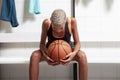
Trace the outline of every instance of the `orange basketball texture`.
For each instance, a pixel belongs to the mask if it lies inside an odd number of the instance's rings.
[[[66,41],[62,40],[56,40],[54,41],[49,45],[48,50],[48,56],[56,62],[60,63],[60,59],[62,59],[72,51],[71,47]]]

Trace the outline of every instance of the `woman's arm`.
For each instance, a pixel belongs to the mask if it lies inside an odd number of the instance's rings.
[[[43,22],[42,27],[41,39],[40,44],[40,50],[45,53],[47,53],[46,42],[47,32],[49,24],[48,18],[47,20],[46,18]]]
[[[80,44],[78,32],[77,27],[77,23],[75,19],[76,18],[71,18],[71,23],[70,21],[71,25],[71,32],[73,36],[74,42],[74,47],[73,52],[72,52],[66,56],[65,57],[64,59],[61,59],[62,64],[64,65],[69,63],[76,55],[80,49]]]
[[[80,43],[79,36],[77,28],[77,23],[75,18],[71,18],[71,27],[74,41],[74,46],[73,53],[77,54],[77,53],[80,49]]]
[[[54,65],[52,66],[58,65],[58,63],[53,61],[49,56],[48,58],[48,54],[47,56],[48,52],[46,46],[46,44],[47,32],[50,25],[50,21],[47,19],[46,18],[43,22],[42,27],[42,31],[40,45],[40,50],[45,58],[47,62],[49,65]]]

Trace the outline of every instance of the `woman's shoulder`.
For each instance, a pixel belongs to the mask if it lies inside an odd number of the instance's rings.
[[[67,17],[67,22],[69,23],[73,22],[72,23],[76,21],[77,20],[73,17]]]
[[[71,35],[73,33],[72,31],[73,27],[72,29],[72,24],[70,23],[72,23],[74,18],[70,17],[67,17],[68,28]]]
[[[68,26],[69,30],[72,35],[73,31],[77,26],[76,19],[73,17],[69,17],[67,18]]]
[[[43,24],[47,25],[51,23],[50,19],[47,18],[43,20]]]
[[[76,26],[76,19],[73,17],[68,17],[67,20],[68,24],[72,25],[71,26],[72,28],[75,24]]]
[[[46,18],[48,19],[44,19],[43,22],[43,26],[48,29],[49,29],[51,23],[50,19]]]

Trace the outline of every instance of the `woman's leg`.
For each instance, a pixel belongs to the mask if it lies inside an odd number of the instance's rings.
[[[36,51],[34,51],[31,56],[30,60],[29,71],[29,80],[38,80],[39,72],[39,63],[42,58],[41,52],[38,50]]]
[[[77,61],[79,65],[79,80],[87,80],[88,76],[88,68],[87,59],[85,53],[83,51],[79,51],[75,58],[76,62]]]

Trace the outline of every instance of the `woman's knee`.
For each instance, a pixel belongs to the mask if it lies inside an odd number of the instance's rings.
[[[34,51],[31,55],[31,59],[30,57],[31,61],[40,59],[41,55],[40,51],[38,50],[36,51]]]
[[[85,60],[86,62],[87,58],[85,52],[84,52],[80,50],[77,55],[77,60],[80,61],[84,61]]]

